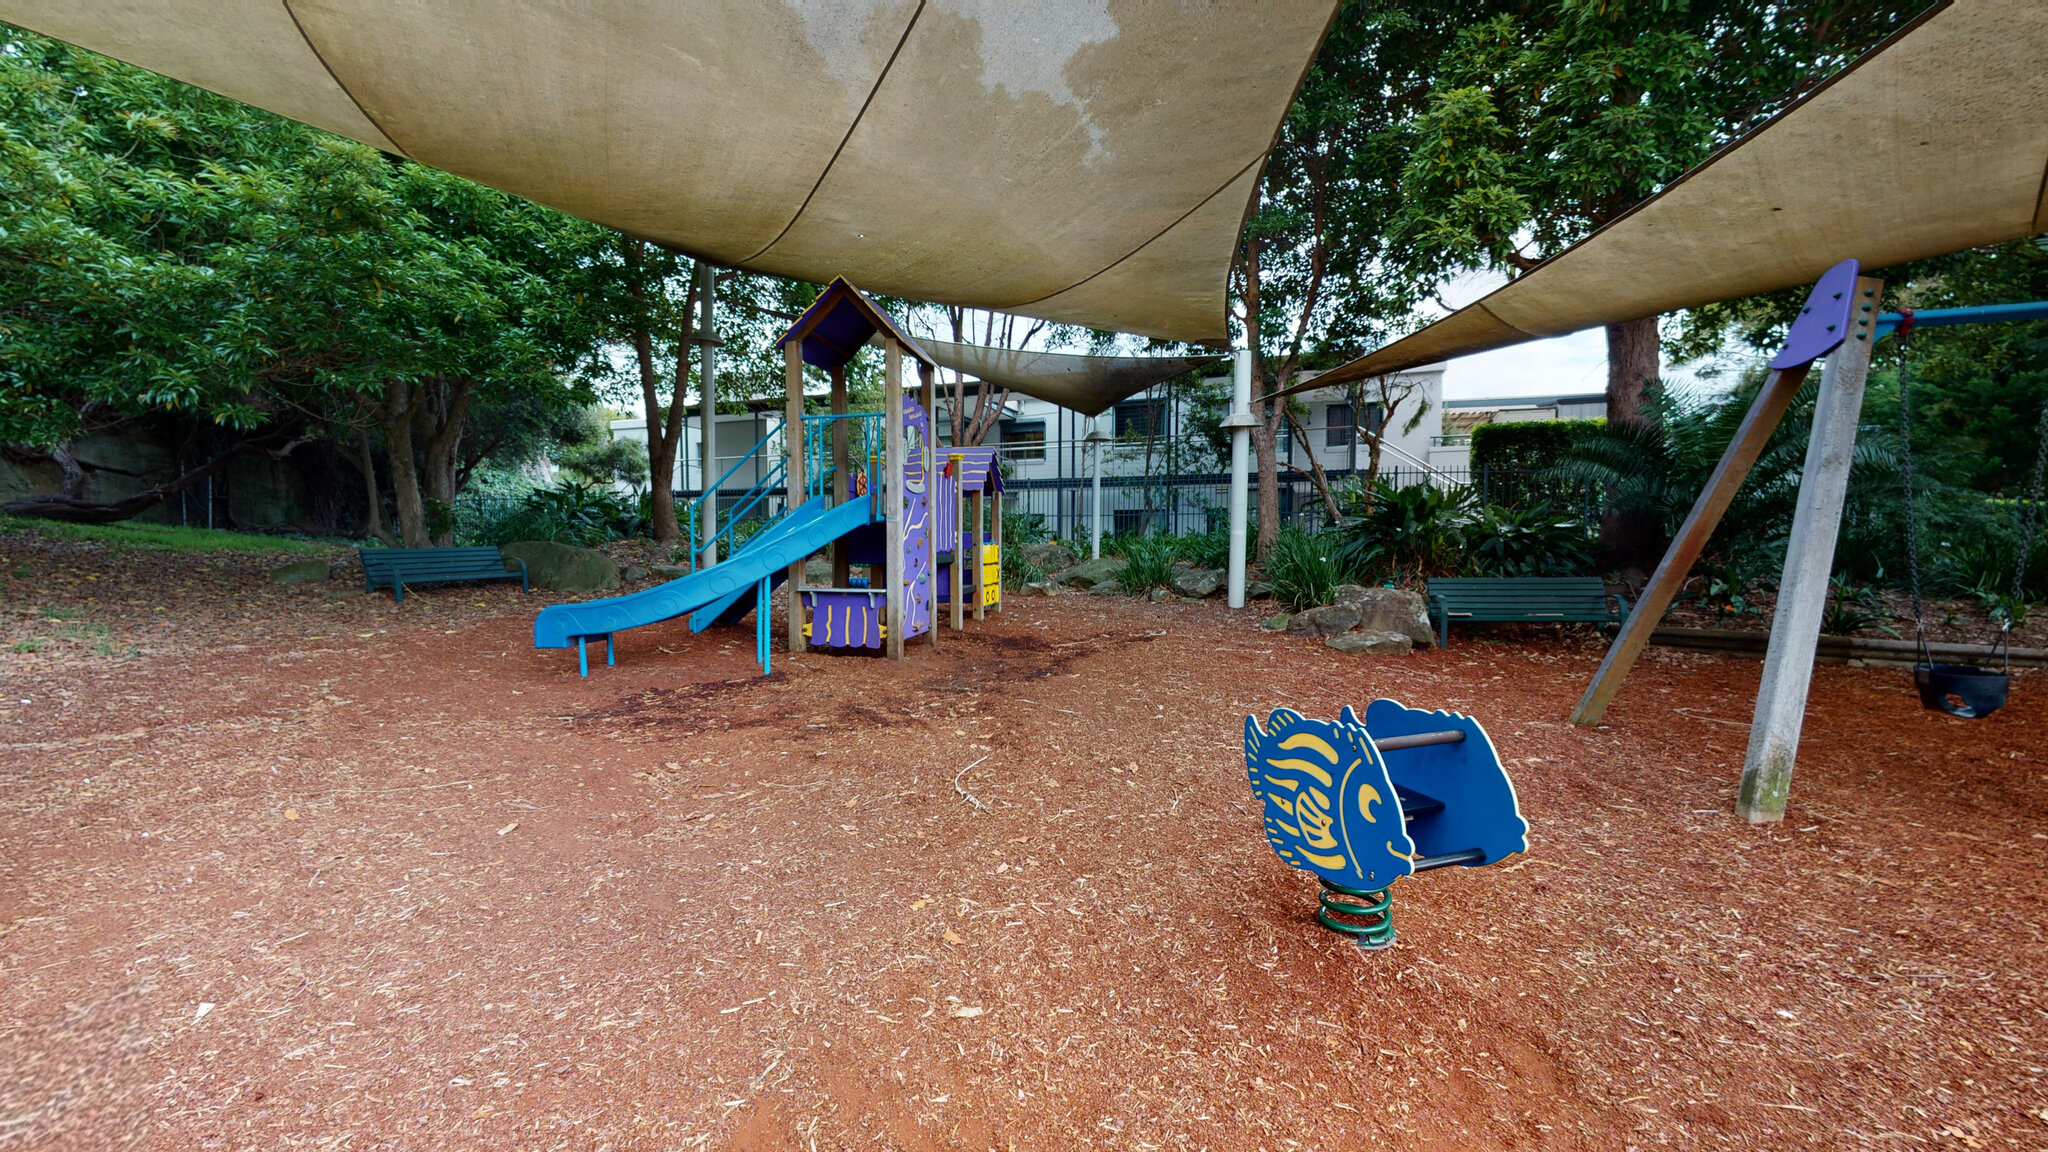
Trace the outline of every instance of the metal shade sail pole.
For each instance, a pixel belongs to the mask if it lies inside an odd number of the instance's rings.
[[[1102,533],[1102,475],[1107,444],[1113,437],[1098,427],[1092,427],[1084,438],[1084,448],[1093,449],[1093,459],[1090,530],[1090,559],[1098,559],[1100,555],[1100,541]]]
[[[1228,500],[1229,536],[1227,602],[1231,608],[1243,608],[1246,602],[1246,548],[1249,469],[1249,434],[1255,420],[1250,411],[1252,362],[1249,348],[1237,350],[1234,363],[1231,412],[1221,426],[1231,430],[1231,464]]]
[[[1854,310],[1846,329],[1850,336],[1831,355],[1824,370],[1772,624],[1771,635],[1736,806],[1737,814],[1752,823],[1776,822],[1784,817],[1826,601],[1872,350],[1880,280],[1860,278],[1854,282]]]

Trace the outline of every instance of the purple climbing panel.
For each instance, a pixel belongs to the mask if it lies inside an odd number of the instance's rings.
[[[934,598],[931,544],[933,502],[924,480],[924,453],[929,449],[931,425],[927,414],[919,403],[905,400],[905,459],[902,473],[906,497],[902,536],[905,553],[903,565],[905,640],[928,632],[932,625]]]
[[[1770,368],[1781,370],[1805,365],[1830,353],[1844,341],[1848,334],[1854,307],[1854,288],[1859,269],[1858,261],[1851,259],[1841,262],[1824,273],[1811,291],[1805,305],[1789,331],[1786,346],[1770,362]]]
[[[856,589],[822,589],[803,591],[804,602],[811,610],[810,644],[820,647],[852,647],[881,648],[883,641],[882,627],[885,602],[882,592]]]

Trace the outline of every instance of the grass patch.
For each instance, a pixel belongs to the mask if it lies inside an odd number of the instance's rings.
[[[303,539],[258,535],[192,527],[129,522],[104,525],[75,524],[57,521],[0,516],[0,533],[32,532],[47,539],[94,542],[119,547],[188,553],[225,551],[287,553],[314,553],[327,551],[335,545]]]

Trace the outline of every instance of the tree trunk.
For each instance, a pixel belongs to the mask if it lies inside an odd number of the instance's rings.
[[[1610,425],[1651,423],[1654,417],[1645,404],[1645,391],[1658,382],[1661,366],[1661,349],[1656,316],[1607,325],[1609,368],[1607,388],[1607,418]],[[1611,509],[1603,516],[1597,565],[1604,571],[1620,572],[1633,583],[1640,583],[1657,561],[1666,546],[1662,522],[1646,509]]]
[[[1323,468],[1315,453],[1313,441],[1308,439],[1303,428],[1291,411],[1287,410],[1284,399],[1281,405],[1286,420],[1296,439],[1308,442],[1312,481],[1325,504],[1332,526],[1341,516]]]
[[[424,389],[427,402],[417,405],[424,442],[422,449],[424,460],[424,497],[435,502],[446,522],[429,525],[429,538],[434,547],[452,547],[454,539],[453,509],[457,460],[468,407],[473,393],[473,381],[459,378],[454,380],[438,379]]]
[[[1644,391],[1658,381],[1661,365],[1661,348],[1658,331],[1658,317],[1652,316],[1608,325],[1606,329],[1609,365],[1606,389],[1607,418],[1610,423],[1643,423],[1649,420],[1644,404]]]
[[[415,409],[420,403],[418,390],[403,381],[395,380],[387,384],[384,398],[375,413],[385,438],[392,477],[392,485],[399,518],[399,535],[404,547],[430,547],[417,462],[415,458],[413,429],[416,416]]]
[[[374,469],[374,457],[368,429],[363,427],[359,432],[359,457],[343,452],[358,469],[364,480],[367,505],[365,535],[379,541],[387,547],[397,547],[398,542],[385,525],[382,514],[381,496]]]

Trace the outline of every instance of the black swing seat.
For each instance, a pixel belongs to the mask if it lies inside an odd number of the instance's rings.
[[[1921,663],[1914,666],[1914,681],[1924,707],[1966,719],[1983,719],[2003,706],[2007,700],[2009,677],[2006,672],[1980,668],[1970,665]]]

